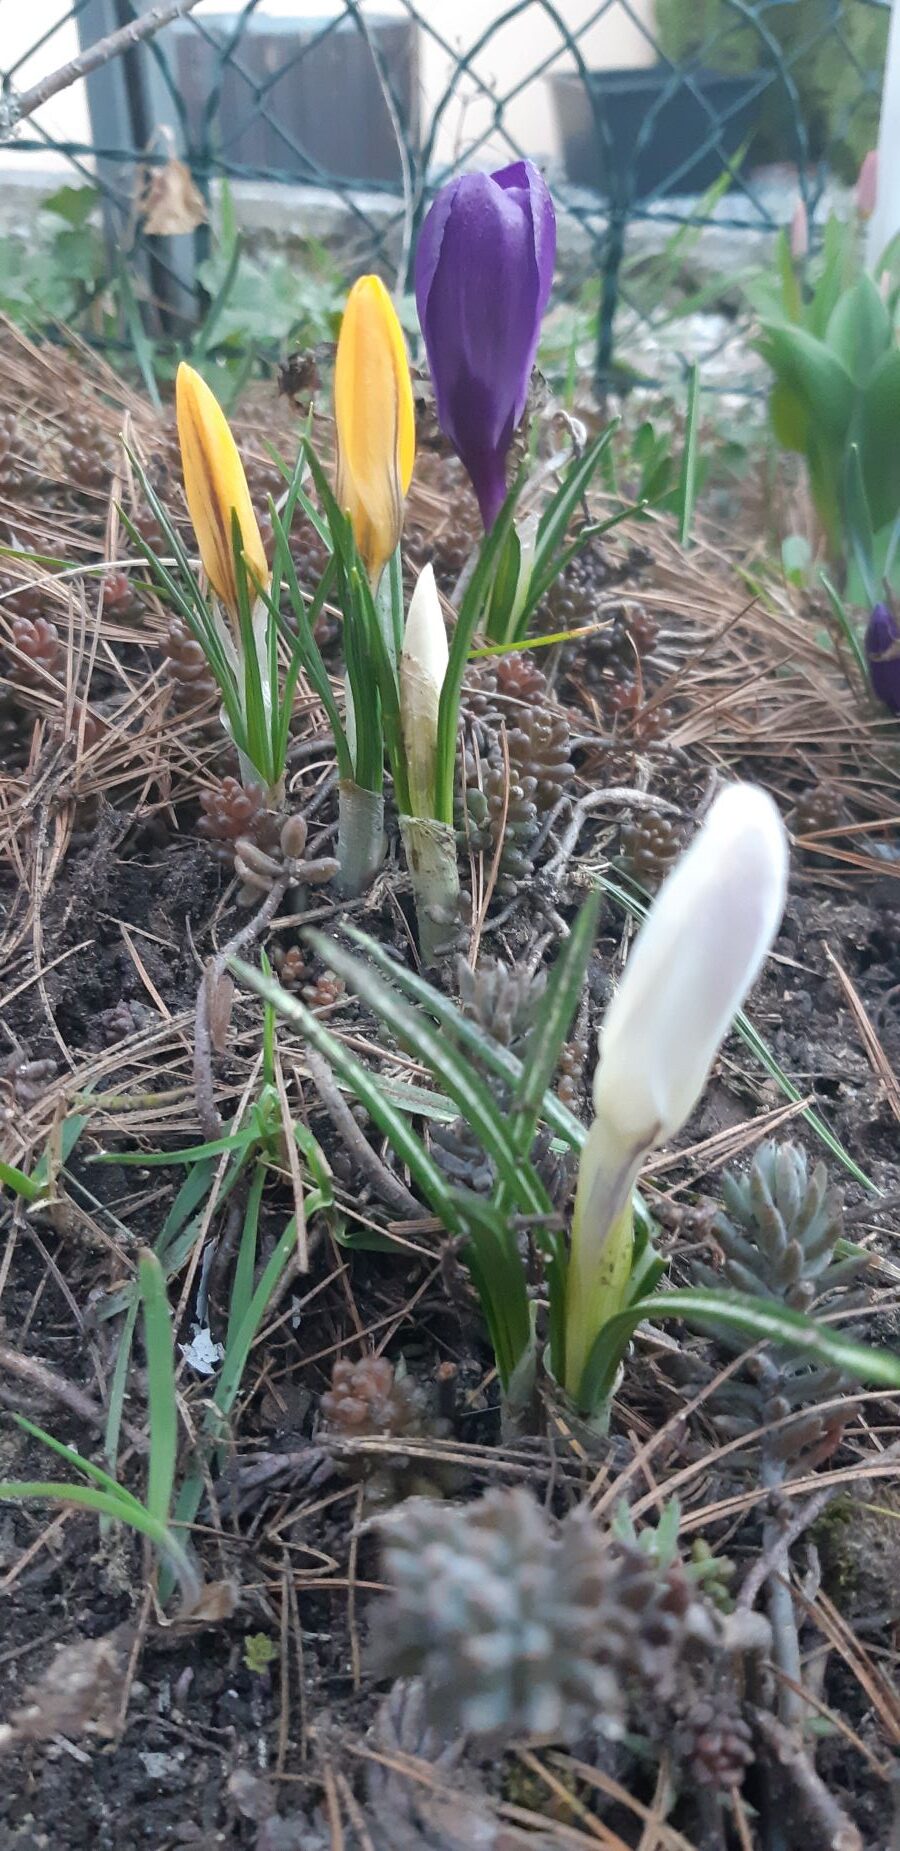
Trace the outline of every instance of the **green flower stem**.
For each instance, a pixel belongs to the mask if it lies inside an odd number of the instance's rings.
[[[599,1332],[608,1319],[621,1310],[626,1299],[634,1248],[634,1232],[631,1196],[641,1159],[614,1149],[605,1123],[595,1120],[581,1156],[566,1283],[565,1320],[565,1390],[575,1405],[591,1413],[582,1396],[582,1383],[586,1365]]]
[[[427,966],[437,961],[458,916],[460,888],[456,837],[452,827],[428,817],[401,816],[399,820],[402,840],[412,880],[422,957]]]
[[[366,789],[350,780],[341,780],[339,788],[338,858],[340,866],[340,887],[346,897],[356,898],[370,885],[383,861],[385,849],[384,824],[384,801],[382,793]]]

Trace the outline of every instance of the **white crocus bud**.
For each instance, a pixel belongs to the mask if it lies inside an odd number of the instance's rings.
[[[435,761],[440,697],[448,663],[448,646],[445,626],[432,566],[428,563],[420,574],[411,599],[406,622],[400,666],[400,703],[403,738],[407,761],[411,813],[417,817],[432,817],[434,812]]]
[[[620,984],[603,1023],[593,1090],[596,1118],[582,1153],[573,1224],[567,1295],[566,1384],[575,1395],[594,1338],[605,1319],[621,1307],[630,1265],[630,1193],[645,1155],[679,1131],[697,1103],[717,1053],[774,940],[785,904],[788,866],[787,837],[776,804],[759,788],[741,783],[728,788],[717,798],[701,831],[663,885],[639,933]]]

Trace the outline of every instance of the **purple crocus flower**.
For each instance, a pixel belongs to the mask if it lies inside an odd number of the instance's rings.
[[[879,602],[872,611],[865,634],[865,648],[872,688],[875,695],[892,713],[900,715],[900,628],[894,615],[887,605]]]
[[[552,284],[556,245],[556,223],[553,203],[545,182],[531,163],[523,160],[491,174],[470,172],[443,186],[425,219],[416,254],[416,300],[434,388],[439,423],[472,479],[486,531],[492,527],[506,494],[505,460],[512,437],[523,415],[543,317]]]

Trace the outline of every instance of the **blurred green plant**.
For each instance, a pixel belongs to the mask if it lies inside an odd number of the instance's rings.
[[[748,288],[747,294],[762,320],[757,346],[774,376],[769,405],[772,430],[779,447],[803,456],[811,494],[833,564],[841,573],[850,602],[870,607],[876,600],[890,554],[896,558],[894,535],[900,513],[900,452],[895,438],[900,421],[900,347],[897,328],[900,309],[900,240],[888,248],[874,276],[863,269],[859,224],[829,219],[820,250],[811,261],[793,256],[785,230],[776,239],[775,263]]]
[[[112,302],[108,294],[109,276],[106,250],[99,219],[99,193],[92,187],[63,187],[42,201],[32,236],[12,232],[0,237],[0,311],[16,323],[45,325],[53,320],[77,325],[96,335],[110,332],[114,318]]]
[[[731,0],[656,0],[656,35],[662,55],[674,65],[698,65],[730,75],[771,73],[771,81],[759,97],[759,123],[751,145],[755,162],[797,161],[799,147],[796,114],[805,128],[812,159],[827,158],[832,171],[847,182],[853,179],[865,153],[877,140],[881,72],[885,64],[890,7],[859,4],[857,0],[787,0],[753,10]],[[789,94],[779,67],[780,59],[796,91],[796,101]]]
[[[208,301],[192,341],[189,358],[197,366],[208,354],[229,365],[240,380],[248,351],[260,359],[274,362],[287,347],[309,347],[336,340],[346,293],[346,282],[323,245],[314,240],[304,242],[302,261],[276,255],[261,262],[248,254],[238,228],[231,191],[223,181],[218,237],[210,255],[197,266],[197,280]]]

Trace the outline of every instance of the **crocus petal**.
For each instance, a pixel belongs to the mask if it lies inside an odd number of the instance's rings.
[[[883,603],[873,607],[865,635],[865,646],[872,688],[875,695],[893,714],[900,714],[900,628],[890,609]]]
[[[594,1110],[607,1124],[625,1152],[646,1151],[670,1138],[687,1119],[699,1097],[716,1054],[773,941],[784,908],[788,863],[786,834],[777,807],[768,795],[753,785],[734,785],[718,796],[701,831],[663,885],[639,933],[620,984],[604,1020],[594,1084]]]
[[[505,495],[505,459],[514,431],[523,414],[544,311],[552,281],[555,252],[555,215],[547,186],[529,162],[518,162],[496,174],[470,173],[442,188],[427,216],[416,254],[416,297],[433,382],[439,422],[472,478],[486,528],[492,525]]]
[[[405,341],[393,305],[381,279],[373,275],[360,278],[349,293],[340,333],[335,364],[334,397],[339,450],[337,496],[343,510],[349,513],[359,552],[374,583],[398,544],[402,528],[404,500],[412,478],[415,450],[414,406]]]
[[[233,516],[237,515],[249,577],[263,587],[269,583],[268,565],[240,456],[227,420],[211,390],[199,374],[186,363],[180,363],[176,378],[176,415],[187,503],[203,567],[216,593],[233,617],[237,616],[238,602],[232,535]]]

